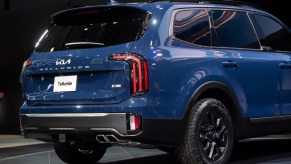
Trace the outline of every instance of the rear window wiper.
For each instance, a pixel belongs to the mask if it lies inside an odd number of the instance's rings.
[[[104,43],[94,42],[72,42],[70,43],[66,43],[65,45],[67,49],[78,48],[85,48],[96,47],[100,47],[100,46],[102,47],[106,45]]]

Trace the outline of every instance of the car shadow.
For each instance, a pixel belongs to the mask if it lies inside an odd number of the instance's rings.
[[[136,158],[125,160],[116,161],[112,162],[106,162],[106,164],[137,164],[150,164],[150,163],[154,164],[158,163],[173,164],[178,164],[180,163],[178,159],[174,156],[169,154],[165,154],[161,155],[151,156],[146,157]]]
[[[229,163],[234,164],[252,164],[265,163],[272,164],[287,163],[291,163],[291,139],[273,139],[275,140],[269,139],[263,140],[251,140],[241,141],[235,144],[233,152],[231,159]],[[180,164],[179,160],[174,156],[170,154],[161,154],[163,155],[158,155],[145,157],[122,160],[111,162],[105,162],[108,164],[135,164],[137,163],[142,164],[157,163]]]
[[[272,163],[276,164],[285,162],[291,163],[291,139],[256,139],[252,140],[248,140],[239,142],[235,144],[232,156],[231,162],[234,164],[240,163],[241,164],[267,163],[272,164]]]

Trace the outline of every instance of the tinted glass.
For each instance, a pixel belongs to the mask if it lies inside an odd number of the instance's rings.
[[[212,12],[214,27],[215,32],[216,36],[215,35],[216,41],[213,42],[214,46],[241,48],[258,49],[260,48],[260,46],[254,29],[246,13],[242,12],[241,12],[217,10]]]
[[[182,11],[179,11],[175,16],[174,33],[175,37],[184,41],[194,44],[206,46],[210,46],[211,45],[210,38],[210,30],[209,19],[207,10],[186,10]]]
[[[113,8],[96,8],[85,11],[75,11],[72,13],[65,13],[58,15],[54,18],[54,23],[38,44],[37,43],[36,51],[54,51],[72,49],[88,48],[97,47],[103,47],[115,45],[134,41],[140,38],[144,33],[148,24],[149,20],[148,21],[149,16],[147,12],[133,8],[111,7]]]
[[[254,15],[255,20],[257,23],[259,27],[258,26],[258,30],[260,30],[262,36],[261,41],[264,46],[268,46],[275,50],[282,51],[291,51],[291,34],[281,25],[274,20],[268,17],[260,15]]]

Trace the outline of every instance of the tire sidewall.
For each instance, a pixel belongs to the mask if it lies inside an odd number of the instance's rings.
[[[196,149],[196,156],[200,156],[200,161],[204,163],[211,164],[222,164],[227,162],[230,157],[232,150],[234,137],[233,130],[232,121],[230,116],[225,106],[219,101],[215,99],[207,98],[209,99],[203,99],[196,103],[191,112],[190,116],[189,121],[193,120],[193,124],[188,127],[188,133],[187,139],[189,144],[189,148],[192,149]],[[200,133],[199,129],[204,117],[208,114],[206,113],[213,111],[220,113],[225,121],[228,131],[228,139],[225,151],[224,150],[224,155],[217,161],[210,161],[205,155],[202,149],[202,144],[201,146],[199,137]]]

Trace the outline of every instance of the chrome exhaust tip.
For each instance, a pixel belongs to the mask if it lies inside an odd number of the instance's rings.
[[[108,141],[106,137],[104,136],[106,135],[97,135],[96,138],[97,142],[102,143],[108,143]]]
[[[107,135],[105,136],[108,142],[111,143],[120,143],[120,140],[114,135]]]

